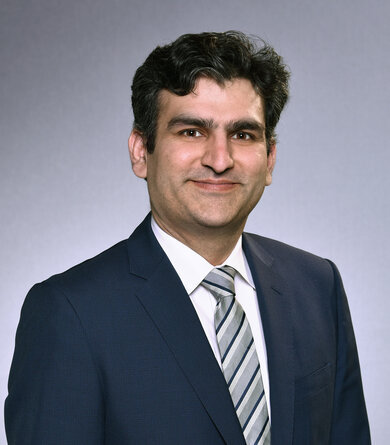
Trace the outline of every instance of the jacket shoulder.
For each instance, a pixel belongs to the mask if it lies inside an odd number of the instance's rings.
[[[321,262],[328,261],[323,258],[317,255],[296,247],[277,240],[251,233],[244,232],[244,237],[248,244],[258,246],[263,249],[272,257],[276,259],[286,259],[291,257],[293,259],[299,259],[308,261]]]
[[[336,266],[330,261],[317,255],[279,241],[265,237],[249,233],[244,233],[244,242],[252,254],[254,251],[258,257],[265,258],[269,265],[270,265],[283,276],[294,277],[298,279],[310,280],[324,282],[329,284],[333,283],[335,273],[338,274]]]
[[[114,276],[114,279],[121,273],[128,269],[128,257],[126,244],[126,240],[122,240],[104,251],[78,264],[63,272],[56,274],[44,281],[51,284],[60,283],[73,283],[74,285],[83,280],[98,282],[106,280],[108,276]]]

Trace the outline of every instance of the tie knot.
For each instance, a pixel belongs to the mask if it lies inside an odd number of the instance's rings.
[[[201,284],[210,291],[217,301],[224,297],[235,297],[234,281],[234,277],[237,271],[233,268],[225,265],[224,267],[215,268],[205,277]]]

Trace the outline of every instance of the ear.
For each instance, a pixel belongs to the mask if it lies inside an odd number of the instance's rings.
[[[141,178],[146,179],[147,175],[147,150],[145,142],[142,133],[134,129],[129,136],[128,144],[130,157],[133,171],[136,176]]]
[[[272,174],[276,161],[276,144],[272,142],[269,148],[269,152],[267,156],[267,165],[266,182],[266,186],[270,185],[272,182]]]

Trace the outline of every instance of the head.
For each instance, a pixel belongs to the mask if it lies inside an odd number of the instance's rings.
[[[185,34],[170,44],[157,47],[137,70],[133,79],[132,92],[132,104],[134,116],[134,129],[142,134],[149,154],[154,151],[157,124],[160,108],[160,94],[163,89],[179,96],[185,96],[193,92],[198,79],[204,77],[212,79],[221,85],[229,81],[240,78],[249,80],[256,92],[262,99],[265,116],[265,135],[268,149],[275,141],[276,137],[275,128],[288,97],[288,85],[289,73],[280,56],[268,45],[262,41],[260,46],[241,32],[233,31],[219,33],[210,32],[198,34]]]

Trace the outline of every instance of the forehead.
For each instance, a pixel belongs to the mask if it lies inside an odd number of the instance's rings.
[[[230,121],[239,120],[247,118],[255,119],[264,125],[264,105],[263,100],[253,87],[250,81],[246,79],[239,78],[220,84],[209,78],[202,77],[198,79],[195,85],[194,91],[184,96],[179,96],[166,90],[161,91],[159,97],[159,123],[170,120],[173,116],[181,114],[195,115],[204,118],[212,118],[219,121]]]

